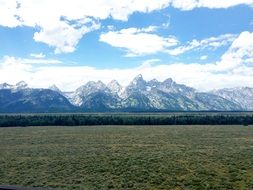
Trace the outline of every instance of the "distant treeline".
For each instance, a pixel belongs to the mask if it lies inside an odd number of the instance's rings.
[[[121,114],[117,115],[117,114],[108,115],[98,114],[84,115],[80,114],[58,115],[0,115],[0,127],[14,127],[19,126],[23,127],[28,126],[65,126],[100,125],[253,125],[253,114],[240,114],[236,115],[232,114],[199,114],[188,115],[186,112],[185,114],[177,115],[169,114],[159,115],[125,114],[127,115]]]

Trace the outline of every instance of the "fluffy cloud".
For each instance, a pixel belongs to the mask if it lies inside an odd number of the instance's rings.
[[[226,35],[221,35],[217,37],[212,37],[202,40],[197,40],[195,39],[189,42],[185,45],[177,47],[176,48],[165,51],[171,55],[176,56],[184,53],[191,50],[199,50],[208,48],[214,50],[220,47],[225,46],[230,44],[235,40],[236,36],[231,34],[224,34]]]
[[[250,67],[253,67],[253,33],[251,33],[247,31],[243,32],[242,32],[236,40],[234,40],[234,41],[227,52],[222,56],[221,61],[219,64],[220,67],[224,69],[230,69],[238,65],[245,64]]]
[[[157,26],[148,26],[150,27],[140,29],[134,28],[123,29],[119,31],[110,31],[100,35],[100,41],[107,43],[112,46],[124,49],[127,52],[126,56],[141,56],[149,54],[154,54],[160,52],[168,53],[173,56],[179,55],[191,50],[196,50],[209,49],[214,50],[220,47],[228,45],[232,43],[235,39],[237,35],[228,34],[222,35],[201,40],[197,40],[195,39],[181,46],[179,45],[179,41],[173,36],[163,37],[153,33],[157,30]]]
[[[39,59],[41,58],[45,58],[46,56],[42,53],[37,54],[33,53],[31,53],[30,56],[31,57]]]
[[[1,26],[10,27],[15,27],[19,25],[20,23],[16,14],[17,14],[16,12],[17,4],[15,0],[0,0],[0,24]]]
[[[19,65],[32,65],[37,64],[44,65],[57,64],[61,64],[62,62],[58,60],[52,59],[44,59],[44,55],[42,54],[32,54],[34,58],[30,59],[30,58],[23,59],[25,58],[17,58],[6,56],[3,59],[3,63],[5,63],[1,66],[6,66],[18,64]]]
[[[80,39],[87,33],[100,28],[100,20],[110,18],[127,22],[128,16],[136,12],[149,13],[156,10],[160,10],[170,6],[184,10],[189,10],[200,7],[213,8],[226,8],[242,4],[253,6],[253,0],[229,0],[224,1],[218,0],[97,0],[93,1],[85,0],[37,0],[0,0],[0,26],[9,27],[25,26],[32,27],[38,30],[34,35],[34,41],[45,43],[54,48],[56,53],[62,53],[73,52]]]
[[[226,53],[221,58],[219,62],[206,64],[193,63],[191,64],[179,63],[169,64],[159,63],[160,60],[155,59],[149,60],[137,67],[126,69],[97,69],[92,67],[82,66],[35,65],[31,64],[26,59],[17,59],[10,57],[5,58],[0,65],[0,83],[4,82],[15,83],[21,80],[25,80],[33,87],[47,87],[53,84],[55,84],[64,90],[73,90],[90,80],[101,80],[106,83],[113,79],[117,79],[121,84],[126,85],[132,80],[132,78],[141,73],[148,80],[155,78],[161,81],[171,77],[177,82],[189,85],[200,90],[208,90],[220,88],[242,86],[249,86],[253,87],[253,33],[247,32],[242,32],[234,41]]]
[[[54,65],[62,63],[62,62],[57,60],[51,59],[41,59],[43,58],[35,59],[37,58],[31,59],[27,59],[17,58],[6,56],[0,61],[0,82],[4,82],[5,81],[14,84],[18,82],[23,80],[29,82],[29,84],[33,84],[33,76],[37,75],[37,71],[40,70],[48,65]],[[35,86],[40,86],[43,81],[41,81]]]
[[[126,85],[137,75],[141,73],[144,77],[144,79],[149,80],[155,78],[162,81],[169,77],[173,78],[176,82],[188,85],[204,91],[220,88],[240,86],[249,86],[253,87],[253,68],[242,65],[233,68],[233,71],[225,72],[218,72],[214,70],[219,66],[212,64],[205,65],[197,64],[186,64],[182,63],[174,64],[158,64],[153,65],[149,62],[146,62],[142,65],[138,67],[127,69],[97,69],[92,67],[80,66],[67,66],[63,67],[55,66],[42,66],[35,69],[30,65],[13,62],[7,66],[0,68],[0,83],[4,82],[15,83],[24,79],[32,87],[47,87],[56,84],[60,89],[68,91],[74,90],[90,80],[96,81],[101,80],[106,83],[113,79],[117,79],[122,85]],[[8,77],[15,71],[15,77]]]
[[[170,47],[174,46],[178,44],[178,42],[176,38],[172,36],[165,38],[152,33],[155,29],[153,26],[149,26],[151,27],[141,29],[133,28],[124,29],[119,31],[110,31],[101,35],[100,37],[100,41],[103,42],[107,43],[114,47],[123,48],[127,52],[126,56],[137,56],[157,53],[158,52],[163,52]]]
[[[206,55],[204,55],[200,57],[200,60],[204,60],[208,59],[208,56]]]
[[[171,6],[184,10],[191,10],[197,8],[208,8],[212,9],[225,8],[234,7],[232,6],[240,5],[245,4],[243,5],[253,6],[253,0],[171,0]]]
[[[62,53],[73,52],[80,39],[87,33],[100,28],[99,20],[102,20],[111,17],[118,20],[126,21],[129,15],[135,12],[142,12],[146,13],[163,8],[168,5],[169,0],[133,0],[129,1],[121,0],[98,0],[94,1],[72,0],[65,0],[67,1],[57,0],[52,1],[50,0],[0,0],[0,25],[7,27],[27,26],[36,28],[39,31],[34,34],[34,40],[38,42],[42,42],[47,44],[55,49],[55,53]]]
[[[55,53],[58,54],[64,52],[66,53],[75,51],[75,48],[79,41],[85,34],[97,29],[101,26],[97,23],[93,21],[91,22],[89,28],[85,25],[81,27],[77,28],[62,21],[61,20],[58,24],[51,28],[47,26],[43,27],[44,28],[39,31],[41,32],[36,32],[34,35],[34,40],[38,42],[42,42],[47,44],[52,47],[55,48]],[[84,23],[87,24],[89,23]]]

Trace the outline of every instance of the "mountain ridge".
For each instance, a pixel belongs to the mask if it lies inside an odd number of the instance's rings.
[[[90,81],[71,92],[62,92],[55,84],[46,89],[29,88],[23,80],[15,85],[11,85],[6,83],[0,84],[0,112],[54,112],[54,110],[59,112],[73,112],[77,111],[82,112],[92,111],[96,112],[117,111],[253,111],[253,88],[248,87],[228,88],[205,92],[201,92],[191,87],[181,84],[176,83],[173,79],[169,78],[161,82],[155,79],[148,81],[144,80],[142,75],[138,75],[125,87],[121,86],[115,79],[105,85],[102,81]]]

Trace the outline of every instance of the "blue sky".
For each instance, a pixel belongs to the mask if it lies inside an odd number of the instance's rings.
[[[45,87],[54,84],[65,90],[73,90],[89,80],[101,80],[106,83],[115,78],[125,86],[136,74],[140,73],[148,80],[155,78],[162,80],[170,77],[180,83],[184,83],[201,90],[210,90],[216,88],[243,86],[253,86],[253,52],[253,0],[218,1],[174,0],[161,0],[109,1],[101,0],[96,2],[76,0],[70,1],[53,1],[46,0],[42,2],[37,0],[0,0],[0,82],[16,83],[21,80],[25,80],[33,87]]]

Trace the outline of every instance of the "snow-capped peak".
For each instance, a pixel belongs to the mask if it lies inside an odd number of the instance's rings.
[[[89,108],[89,109],[95,106],[94,110],[102,108],[110,109],[130,110],[134,109],[139,110],[187,110],[185,111],[210,110],[232,111],[245,110],[253,110],[253,88],[245,87],[241,87],[229,89],[223,89],[210,92],[199,92],[192,88],[185,85],[176,83],[170,78],[162,82],[156,80],[146,81],[142,78],[142,75],[137,75],[129,85],[123,88],[116,80],[111,81],[110,83],[106,85],[101,81],[93,82],[92,81],[82,86],[73,92],[62,92],[59,94],[66,97],[74,106],[78,106],[80,110]],[[24,94],[25,100],[32,100],[36,99],[37,93],[31,93],[34,91],[42,91],[45,89],[37,89],[29,88],[25,82],[21,81],[15,85],[11,85],[6,83],[0,84],[0,92],[3,95],[12,95],[16,97],[15,93],[17,92],[21,95]],[[59,92],[59,89],[54,85],[48,88]],[[48,90],[43,93],[39,93],[39,95],[47,96]],[[11,89],[9,90],[1,90],[2,89]]]
[[[140,74],[136,76],[133,80],[133,82],[138,81],[143,81],[143,76]]]
[[[148,84],[150,87],[155,88],[153,87],[157,87],[161,84],[160,83],[158,80],[154,79],[153,79],[149,81]]]
[[[101,81],[96,82],[92,81],[87,82],[85,85],[84,85],[78,88],[75,92],[75,94],[80,95],[82,96],[87,95],[94,92],[101,91],[105,91],[107,88],[105,84]]]
[[[109,84],[108,82],[107,88],[111,90],[112,92],[117,94],[122,90],[122,86],[115,80],[112,80]]]
[[[26,82],[22,81],[21,81],[17,83],[16,84],[14,87],[15,90],[19,90],[28,88],[28,84]]]
[[[56,85],[53,85],[48,88],[49,89],[57,92],[61,92],[61,91]]]
[[[96,82],[96,86],[100,89],[102,89],[106,88],[106,86],[103,82],[99,80],[99,81]]]
[[[228,100],[233,101],[237,103],[243,108],[246,110],[253,110],[253,88],[247,87],[237,87],[233,88],[227,88],[216,90],[211,91],[210,93],[212,93],[216,95],[220,96]]]
[[[13,87],[14,86],[7,83],[2,83],[4,84],[0,84],[0,89],[12,89]]]
[[[22,81],[19,82],[14,85],[11,85],[7,83],[0,84],[0,89],[5,89],[16,90],[20,90],[28,88],[28,84],[26,82]]]
[[[156,79],[153,79],[148,82],[154,82],[155,83],[160,82]]]
[[[164,79],[163,84],[167,85],[171,85],[174,81],[170,78],[169,78],[165,80]]]
[[[92,87],[100,89],[100,88],[104,88],[105,86],[105,84],[101,81],[93,82],[95,81],[91,81],[87,82],[84,86],[88,87]]]
[[[135,86],[139,88],[143,88],[146,84],[146,82],[143,78],[141,74],[140,74],[136,76],[130,84],[129,86]]]

